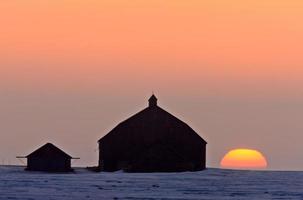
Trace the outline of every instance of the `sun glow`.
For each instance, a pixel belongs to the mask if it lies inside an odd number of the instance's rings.
[[[267,163],[266,159],[262,154],[262,153],[256,150],[248,149],[235,149],[230,151],[225,155],[221,161],[221,167],[224,168],[243,169],[264,169],[267,167]]]

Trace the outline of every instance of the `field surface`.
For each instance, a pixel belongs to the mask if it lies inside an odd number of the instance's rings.
[[[289,200],[293,199],[298,200],[303,200],[303,172],[282,172],[260,171],[241,171],[214,169],[210,169],[200,172],[170,173],[153,173],[149,174],[139,173],[125,173],[121,172],[109,173],[93,173],[81,168],[76,169],[74,173],[58,174],[35,172],[25,172],[22,167],[10,167],[0,166],[0,200],[5,199],[44,200],[57,199],[61,200],[110,199],[118,199],[131,200],[144,199],[153,200],[157,199],[168,200],[174,200],[189,199],[194,200],[201,199],[222,200],[226,199],[247,200],[259,200],[270,199]]]

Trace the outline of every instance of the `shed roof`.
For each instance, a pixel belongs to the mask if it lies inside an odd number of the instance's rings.
[[[46,144],[36,150],[30,154],[25,157],[46,157],[54,155],[58,155],[69,158],[71,159],[72,157],[54,145],[50,143],[46,143]]]

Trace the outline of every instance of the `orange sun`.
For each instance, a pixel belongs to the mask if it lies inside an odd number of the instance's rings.
[[[248,149],[235,149],[230,151],[225,155],[221,161],[221,167],[224,168],[243,169],[264,169],[267,167],[267,163],[266,159],[262,154],[262,153],[256,150]]]

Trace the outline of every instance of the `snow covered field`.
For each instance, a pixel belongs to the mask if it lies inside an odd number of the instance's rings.
[[[52,174],[36,172],[25,172],[22,167],[6,167],[2,166],[0,169],[0,199],[26,199],[24,200],[65,199],[73,200],[82,199],[127,199],[131,200],[138,199],[209,199],[217,200],[226,199],[248,200],[279,199],[283,199],[287,200],[294,199],[303,200],[303,172],[284,172],[238,171],[215,169],[210,169],[200,172],[172,173],[134,174],[120,172],[112,173],[95,173],[87,171],[84,169],[76,169],[74,173],[64,174]]]

